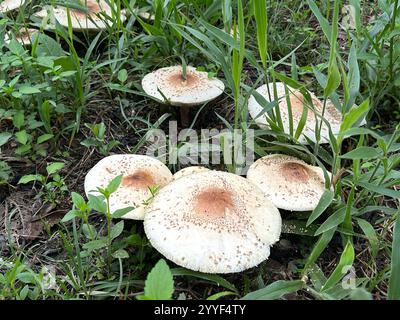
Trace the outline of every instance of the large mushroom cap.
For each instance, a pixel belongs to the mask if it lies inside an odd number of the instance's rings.
[[[288,100],[290,101],[293,123],[293,132],[295,132],[299,124],[304,108],[308,108],[306,123],[302,133],[299,138],[299,142],[303,144],[307,144],[306,136],[310,139],[315,142],[316,138],[315,129],[317,120],[320,127],[321,122],[321,116],[323,108],[323,104],[313,93],[309,92],[312,101],[312,105],[307,101],[302,93],[298,90],[294,90],[288,87],[288,96],[286,95],[284,83],[276,82],[276,92],[277,96],[274,95],[274,87],[273,83],[260,86],[256,91],[266,99],[266,101],[271,102],[275,100],[279,100],[279,108],[284,128],[284,133],[290,133],[290,120],[288,108]],[[263,108],[256,100],[254,96],[250,96],[248,104],[249,113],[258,125],[262,128],[268,127],[267,114],[263,114]],[[325,108],[324,117],[329,123],[334,134],[338,134],[342,118],[340,112],[336,110],[333,104],[328,102]],[[320,143],[329,143],[329,131],[327,125],[323,122],[321,129],[321,138]],[[268,87],[270,94],[268,94]],[[271,99],[269,98],[271,94]]]
[[[172,67],[165,67],[148,74],[143,78],[142,83],[143,90],[149,95],[165,103],[163,95],[166,97],[171,105],[180,106],[188,106],[201,105],[214,99],[223,93],[225,87],[223,82],[215,78],[209,78],[208,73],[206,72],[198,71],[193,67],[187,65],[186,72],[186,81],[182,77],[182,66],[174,66]]]
[[[272,203],[279,208],[292,211],[306,211],[315,209],[321,197],[325,190],[325,180],[322,168],[309,165],[300,159],[290,156],[279,154],[264,156],[251,165],[247,174],[247,178],[261,189]]]
[[[37,29],[29,28],[21,28],[15,35],[15,39],[20,43],[25,46],[30,46],[32,42],[32,38],[35,33],[39,33]],[[9,44],[12,38],[12,34],[10,32],[5,35],[5,39],[4,40],[6,44]]]
[[[112,7],[104,0],[79,0],[82,6],[86,7],[87,12],[71,8],[69,9],[72,29],[76,31],[85,30],[102,30],[107,28],[113,22],[109,20],[114,17]],[[48,17],[49,19],[48,29],[55,29],[55,20],[61,25],[68,28],[68,14],[67,7],[55,7],[47,6],[40,11],[33,14],[35,16],[43,19]],[[125,21],[126,19],[125,15],[121,13],[120,17],[121,21]]]
[[[145,231],[153,247],[169,259],[181,266],[194,270],[209,273],[227,273],[238,272],[256,266],[268,257],[270,253],[270,248],[279,238],[281,230],[281,218],[278,210],[265,196],[260,189],[244,178],[230,173],[215,171],[209,171],[185,176],[170,183],[159,191],[147,208],[144,223]]]
[[[189,166],[178,171],[173,175],[173,179],[176,180],[182,177],[196,173],[209,171],[211,170],[207,168],[202,166]]]
[[[142,155],[113,155],[102,159],[87,173],[84,184],[85,193],[88,194],[98,195],[97,188],[105,188],[111,180],[120,175],[123,175],[121,184],[116,192],[111,195],[110,200],[110,209],[112,213],[116,210],[132,206],[136,209],[122,217],[128,219],[142,220],[144,216],[144,212],[145,202],[149,200],[152,196],[149,187],[162,187],[169,183],[172,179],[172,174],[168,168],[161,162],[157,159]]]
[[[22,6],[27,1],[25,0],[5,0],[0,2],[0,13],[6,13],[10,11],[12,11]]]

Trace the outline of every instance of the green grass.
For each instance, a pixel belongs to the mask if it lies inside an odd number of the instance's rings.
[[[373,5],[355,0],[348,1],[355,9],[355,27],[345,30],[341,27],[343,1],[277,1],[191,0],[147,1],[109,0],[117,6],[109,27],[100,33],[78,32],[57,25],[55,32],[44,31],[44,25],[30,16],[45,3],[52,4],[56,1],[32,1],[17,12],[0,17],[0,299],[178,299],[285,299],[285,294],[295,294],[295,299],[399,299],[399,271],[400,125],[400,9],[398,0],[385,0]],[[193,121],[193,128],[225,127],[229,130],[254,128],[256,158],[272,153],[283,153],[296,156],[324,169],[328,190],[314,212],[285,212],[282,216],[288,228],[272,251],[271,258],[257,267],[241,273],[224,276],[204,274],[180,268],[167,261],[150,246],[140,222],[112,219],[108,206],[104,204],[119,182],[115,181],[103,193],[102,197],[86,199],[82,196],[84,175],[100,158],[113,153],[144,153],[146,132],[151,129],[167,129],[167,122],[179,117],[175,109],[162,111],[158,103],[145,95],[140,85],[143,75],[160,67],[179,64],[199,66],[224,81],[226,88],[223,98],[200,110]],[[256,94],[254,90],[265,82],[285,82],[288,87],[314,91],[325,103],[330,98],[344,117],[338,136],[331,134],[328,146],[318,143],[305,146],[297,142],[304,120],[295,131],[292,118],[291,135],[284,132],[281,116],[275,106]],[[270,129],[259,129],[248,115],[247,101],[253,93],[270,117]],[[41,31],[28,49],[12,39],[8,45],[3,41],[5,34],[33,24]],[[354,267],[354,287],[348,288],[342,284],[351,281],[343,267]],[[142,19],[133,8],[140,8],[155,15],[155,21]],[[235,162],[214,169],[236,172],[240,165]],[[129,13],[125,24],[118,18],[122,9]],[[32,215],[40,232],[35,234],[31,221]],[[359,123],[365,114],[368,125],[360,128]],[[179,169],[179,165],[170,168],[173,172]]]

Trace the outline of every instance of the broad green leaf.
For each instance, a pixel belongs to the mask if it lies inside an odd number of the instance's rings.
[[[111,255],[115,258],[118,259],[124,259],[129,258],[129,255],[127,251],[123,249],[120,249],[116,251]]]
[[[82,231],[84,235],[85,235],[87,239],[93,240],[93,237],[98,234],[97,233],[96,228],[92,225],[86,223],[82,224]]]
[[[371,224],[367,221],[363,219],[357,218],[356,219],[360,227],[370,243],[371,247],[371,254],[374,259],[377,255],[379,248],[379,241],[375,230]]]
[[[37,139],[37,144],[40,144],[53,138],[55,136],[52,134],[44,134],[40,136]]]
[[[114,239],[118,237],[122,232],[124,228],[124,221],[120,221],[112,227],[110,234],[111,239]]]
[[[122,83],[123,83],[127,80],[128,76],[127,70],[125,69],[121,69],[118,73],[118,80]]]
[[[103,248],[107,246],[107,238],[103,238],[101,239],[95,240],[88,242],[82,245],[85,250],[93,251],[91,250],[97,250]]]
[[[393,234],[392,248],[391,263],[391,273],[389,282],[388,299],[391,300],[400,300],[400,214],[398,214],[394,227]]]
[[[46,167],[46,170],[49,176],[50,175],[57,173],[60,170],[65,166],[65,163],[59,162],[56,162],[52,163]]]
[[[316,236],[327,231],[336,227],[344,221],[346,214],[346,207],[342,207],[329,216],[325,222],[321,224],[317,231],[315,233]]]
[[[345,114],[343,121],[340,127],[340,135],[341,135],[346,131],[352,127],[356,122],[362,119],[364,115],[368,112],[369,108],[369,100],[367,99],[358,106],[355,106],[351,108],[349,112]]]
[[[115,192],[118,188],[122,180],[122,175],[120,175],[116,177],[108,184],[107,189],[110,194]]]
[[[35,283],[35,275],[33,273],[29,272],[20,272],[22,273],[18,273],[16,276],[17,279],[24,283],[31,283],[31,284]]]
[[[42,33],[36,35],[40,38],[38,40],[39,44],[36,50],[36,54],[39,56],[49,56],[60,57],[65,56],[64,52],[60,44],[51,37]],[[34,36],[33,41],[35,41],[35,37]]]
[[[51,111],[50,102],[49,100],[45,100],[39,108],[38,107],[40,117],[45,127],[48,132],[51,132],[51,126],[50,122],[51,116]]]
[[[62,218],[61,222],[67,222],[79,216],[79,211],[75,210],[70,210],[66,215]]]
[[[89,194],[88,199],[89,197],[89,206],[94,210],[105,214],[107,211],[107,206],[104,197],[100,196],[96,196],[92,195]]]
[[[113,212],[112,214],[112,218],[117,219],[122,217],[133,210],[135,210],[135,208],[133,207],[129,207],[125,208],[119,209]]]
[[[360,186],[367,189],[368,190],[373,192],[379,194],[394,198],[395,199],[399,199],[400,197],[400,191],[389,189],[382,186],[378,186],[371,183],[359,181],[358,184]]]
[[[149,273],[145,282],[144,295],[152,300],[170,300],[174,291],[174,285],[173,276],[170,269],[164,259],[158,260],[158,262]]]
[[[359,147],[347,153],[342,155],[341,158],[346,159],[356,160],[363,159],[365,160],[374,159],[380,156],[381,156],[382,152],[379,149],[370,147]]]
[[[307,221],[307,226],[308,226],[316,220],[329,206],[332,202],[334,198],[334,194],[335,193],[330,190],[325,190],[317,206],[313,211]]]
[[[40,89],[36,88],[37,87],[28,86],[24,85],[19,88],[19,92],[22,94],[32,94],[41,93]]]
[[[86,203],[83,197],[79,194],[75,192],[72,192],[71,195],[72,201],[73,203],[76,207],[77,208],[81,210],[85,208]]]
[[[304,285],[304,282],[300,280],[287,281],[283,280],[279,280],[263,288],[250,293],[244,296],[241,300],[273,300],[281,298],[285,294],[296,292],[299,290],[301,290]]]
[[[340,258],[340,260],[337,266],[328,279],[324,285],[322,289],[324,291],[332,287],[346,275],[345,268],[350,266],[352,265],[354,260],[355,254],[353,246],[350,241],[348,242]]]
[[[25,184],[29,183],[33,181],[42,181],[43,177],[44,176],[40,175],[36,174],[38,175],[25,175],[19,179],[18,184]]]
[[[8,141],[12,136],[12,134],[7,132],[1,132],[0,135],[0,147],[8,142]]]
[[[369,292],[364,288],[358,288],[351,290],[350,297],[351,300],[373,300],[371,293]]]
[[[19,130],[21,129],[24,124],[25,119],[24,114],[25,113],[21,110],[18,110],[13,117],[13,125]]]
[[[26,145],[29,139],[29,136],[25,129],[23,130],[16,133],[15,132],[15,137],[18,142],[23,145]]]
[[[27,296],[29,292],[29,285],[25,285],[21,291],[19,293],[19,297],[21,300],[25,300],[25,299]]]

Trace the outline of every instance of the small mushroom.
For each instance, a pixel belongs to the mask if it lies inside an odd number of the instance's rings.
[[[39,32],[37,29],[29,28],[21,28],[15,35],[15,39],[20,43],[25,46],[30,46],[32,43],[32,38],[35,34]],[[4,40],[6,44],[9,44],[12,38],[12,36],[11,32],[8,32],[5,36]]]
[[[173,176],[173,180],[176,180],[182,177],[196,173],[209,171],[211,170],[207,168],[202,166],[191,166],[182,169],[176,172]]]
[[[172,173],[163,163],[156,159],[145,155],[113,155],[102,159],[88,172],[85,178],[84,187],[86,195],[99,195],[97,188],[105,188],[112,179],[122,174],[122,180],[120,185],[116,192],[111,195],[110,200],[110,207],[111,213],[119,209],[130,207],[134,207],[134,210],[123,216],[124,219],[144,220],[144,208],[147,201],[153,196],[149,188],[156,187],[162,187],[169,183],[172,179]]]
[[[322,103],[313,93],[309,92],[312,101],[312,105],[307,102],[303,94],[298,90],[294,90],[288,87],[288,96],[286,95],[284,83],[276,82],[277,97],[274,96],[274,84],[264,85],[255,90],[269,102],[279,99],[279,108],[284,128],[285,133],[290,133],[290,124],[288,106],[288,100],[290,101],[293,123],[293,132],[295,132],[299,124],[304,108],[307,108],[307,120],[301,136],[298,139],[299,143],[308,144],[306,137],[316,143],[316,122],[318,122],[318,128],[321,126],[321,138],[319,144],[329,143],[329,129],[323,121],[321,125],[321,118],[323,107]],[[248,104],[248,109],[251,116],[259,127],[264,128],[268,128],[267,114],[263,114],[263,108],[256,100],[254,96],[250,96]],[[330,124],[333,134],[338,134],[342,120],[342,116],[330,101],[327,101],[323,117]],[[268,87],[271,98],[269,98]]]
[[[103,30],[112,23],[107,17],[113,17],[113,8],[104,0],[79,0],[82,6],[86,7],[87,12],[72,8],[69,9],[71,22],[71,26],[74,31],[82,31],[86,30],[90,31]],[[36,17],[44,19],[49,18],[49,24],[47,25],[47,29],[55,29],[55,20],[61,25],[67,28],[68,26],[68,14],[67,7],[55,6],[57,7],[47,6],[40,11],[33,14]],[[120,18],[122,22],[126,20],[126,16],[121,12]]]
[[[281,231],[281,218],[278,209],[268,200],[260,189],[245,178],[230,173],[212,170],[185,176],[173,181],[158,192],[146,209],[144,228],[151,245],[167,258],[179,265],[192,270],[210,273],[228,273],[239,272],[257,265],[269,257],[271,247],[279,238]]]
[[[5,0],[0,3],[0,13],[6,13],[14,10],[17,9],[23,5],[28,1],[25,0]]]
[[[261,158],[252,164],[249,169],[247,174],[247,178],[261,189],[272,203],[279,208],[292,211],[305,211],[314,210],[325,190],[325,180],[322,168],[310,165],[299,159],[291,156],[279,154],[273,154]]]
[[[186,126],[189,124],[189,111],[190,107],[204,104],[216,98],[223,93],[225,87],[223,82],[216,78],[210,78],[207,72],[197,71],[194,67],[186,66],[186,75],[183,74],[183,70],[181,66],[174,66],[162,68],[148,74],[143,78],[142,83],[143,90],[150,96],[164,103],[168,103],[171,105],[181,107],[181,120],[183,125]]]

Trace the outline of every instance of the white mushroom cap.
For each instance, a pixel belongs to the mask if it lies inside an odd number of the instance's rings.
[[[39,33],[37,29],[29,28],[23,28],[19,30],[19,31],[15,36],[16,41],[17,41],[23,45],[28,46],[30,46],[32,42],[32,38],[35,33]],[[12,38],[12,34],[9,32],[5,35],[5,39],[4,40],[6,44],[9,44]]]
[[[71,23],[72,29],[77,31],[82,30],[101,30],[105,29],[112,23],[108,17],[114,18],[112,9],[108,3],[104,0],[80,0],[82,6],[87,6],[88,13],[76,9],[70,8],[69,12],[70,12]],[[66,7],[55,7],[47,6],[40,11],[33,14],[35,16],[43,19],[49,17],[51,22],[48,25],[48,29],[55,29],[55,20],[61,25],[68,28],[68,13]],[[120,17],[121,21],[126,21],[126,16],[121,13]]]
[[[165,102],[160,90],[169,101],[169,103],[175,106],[188,106],[201,105],[214,99],[223,93],[225,87],[223,82],[215,78],[209,78],[207,72],[198,71],[193,67],[187,65],[186,72],[186,80],[183,80],[182,75],[182,66],[174,66],[172,67],[165,67],[148,74],[143,78],[142,83],[143,90],[149,95],[163,102]]]
[[[145,202],[149,200],[152,196],[149,187],[162,187],[169,183],[172,179],[172,173],[163,163],[156,159],[148,156],[140,155],[113,155],[102,159],[87,173],[84,184],[85,193],[88,197],[89,194],[98,195],[97,188],[105,188],[111,180],[120,175],[123,175],[121,184],[116,192],[111,195],[110,200],[110,209],[112,214],[116,210],[132,206],[136,208],[121,218],[128,219],[142,220],[144,217],[144,212]]]
[[[185,176],[170,183],[159,191],[147,208],[144,223],[145,231],[153,247],[166,257],[181,266],[194,270],[209,273],[229,273],[238,272],[255,266],[267,259],[270,253],[270,248],[279,238],[281,231],[281,218],[278,209],[268,200],[260,189],[248,180],[235,174],[218,171],[209,171]]]
[[[309,165],[300,159],[291,156],[279,154],[273,154],[261,158],[252,164],[249,169],[247,174],[247,178],[261,189],[272,203],[279,208],[292,211],[303,211],[314,210],[325,190],[325,180],[323,170],[318,167]]]
[[[0,13],[6,13],[10,11],[14,10],[22,6],[27,1],[25,0],[5,0],[0,2]]]
[[[307,119],[303,131],[298,140],[301,144],[307,144],[306,136],[312,141],[316,142],[315,132],[316,124],[318,120],[318,128],[321,124],[321,116],[323,108],[323,104],[313,93],[309,92],[312,100],[313,105],[308,105],[303,95],[300,91],[292,89],[288,86],[288,93],[291,105],[293,120],[293,132],[295,132],[299,124],[303,111],[304,107],[308,108]],[[274,87],[273,83],[259,87],[256,91],[261,95],[269,102],[279,99],[279,108],[284,128],[285,133],[290,133],[288,107],[284,83],[278,82],[276,84],[277,98],[274,94]],[[248,109],[251,116],[261,128],[269,127],[267,120],[267,114],[262,114],[263,108],[256,100],[254,96],[250,96],[248,104]],[[338,134],[342,118],[340,112],[335,108],[333,104],[327,101],[324,117],[330,124],[333,134]],[[320,143],[329,143],[329,131],[327,126],[323,121],[321,129],[321,136]],[[269,99],[268,90],[268,86],[271,94],[271,99]]]
[[[182,169],[178,171],[173,175],[173,179],[176,180],[182,177],[196,173],[209,171],[211,170],[207,168],[202,166],[191,166]]]

